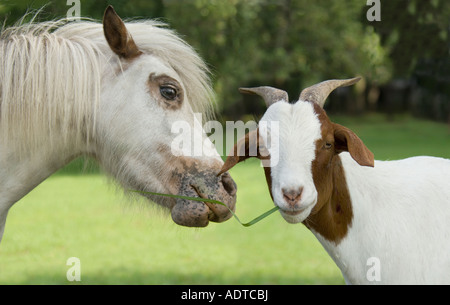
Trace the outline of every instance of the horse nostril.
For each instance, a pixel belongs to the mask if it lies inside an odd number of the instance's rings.
[[[235,183],[228,172],[225,172],[222,176],[222,182],[223,186],[227,193],[231,196],[235,196],[236,192],[237,192],[237,188]]]
[[[293,206],[300,201],[301,196],[303,189],[303,187],[299,187],[298,189],[290,188],[292,189],[286,189],[284,188],[282,189],[283,197],[288,204],[292,206]]]

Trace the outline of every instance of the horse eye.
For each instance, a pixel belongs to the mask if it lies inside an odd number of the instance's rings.
[[[328,142],[326,142],[324,146],[326,149],[330,149],[332,146],[332,144]]]
[[[165,99],[169,100],[173,100],[177,97],[178,93],[176,89],[170,86],[161,86],[160,89],[160,93]]]

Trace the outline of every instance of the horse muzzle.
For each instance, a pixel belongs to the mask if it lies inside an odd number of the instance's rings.
[[[197,197],[219,201],[225,204],[225,206],[219,204],[189,200],[180,198],[176,200],[176,205],[172,208],[171,215],[174,222],[180,225],[191,227],[204,227],[208,225],[209,221],[216,222],[222,222],[232,217],[230,210],[234,212],[236,200],[236,192],[237,188],[235,183],[228,172],[218,175],[211,172],[198,172],[194,175],[190,174],[183,175],[179,191],[179,195],[191,197]]]

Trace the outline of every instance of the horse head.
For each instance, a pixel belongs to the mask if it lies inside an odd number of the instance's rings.
[[[100,103],[95,125],[92,142],[92,153],[104,168],[120,181],[127,189],[212,199],[224,202],[228,208],[221,205],[149,195],[144,196],[170,209],[174,221],[179,225],[201,227],[208,225],[209,221],[220,222],[232,217],[229,209],[234,210],[236,198],[236,185],[228,173],[217,175],[224,163],[204,132],[192,106],[201,103],[198,99],[209,100],[207,84],[204,64],[190,47],[167,29],[159,29],[160,41],[145,42],[138,39],[134,40],[132,28],[139,32],[136,25],[124,23],[111,6],[105,12],[103,23],[104,35],[111,54],[108,62],[110,67],[102,78]],[[178,151],[173,142],[180,136],[173,132],[173,125],[182,122],[191,128],[193,136],[191,140],[202,145],[202,153],[188,155]],[[148,50],[146,43],[166,45],[168,50]],[[170,57],[175,57],[182,65],[169,61]],[[158,40],[158,35],[154,35],[154,39]]]

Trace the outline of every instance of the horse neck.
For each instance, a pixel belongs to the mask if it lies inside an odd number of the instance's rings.
[[[3,210],[7,209],[24,196],[53,173],[68,163],[81,153],[81,150],[73,145],[48,145],[48,143],[44,143],[32,151],[25,154],[17,152],[14,146],[0,145],[0,216]]]

